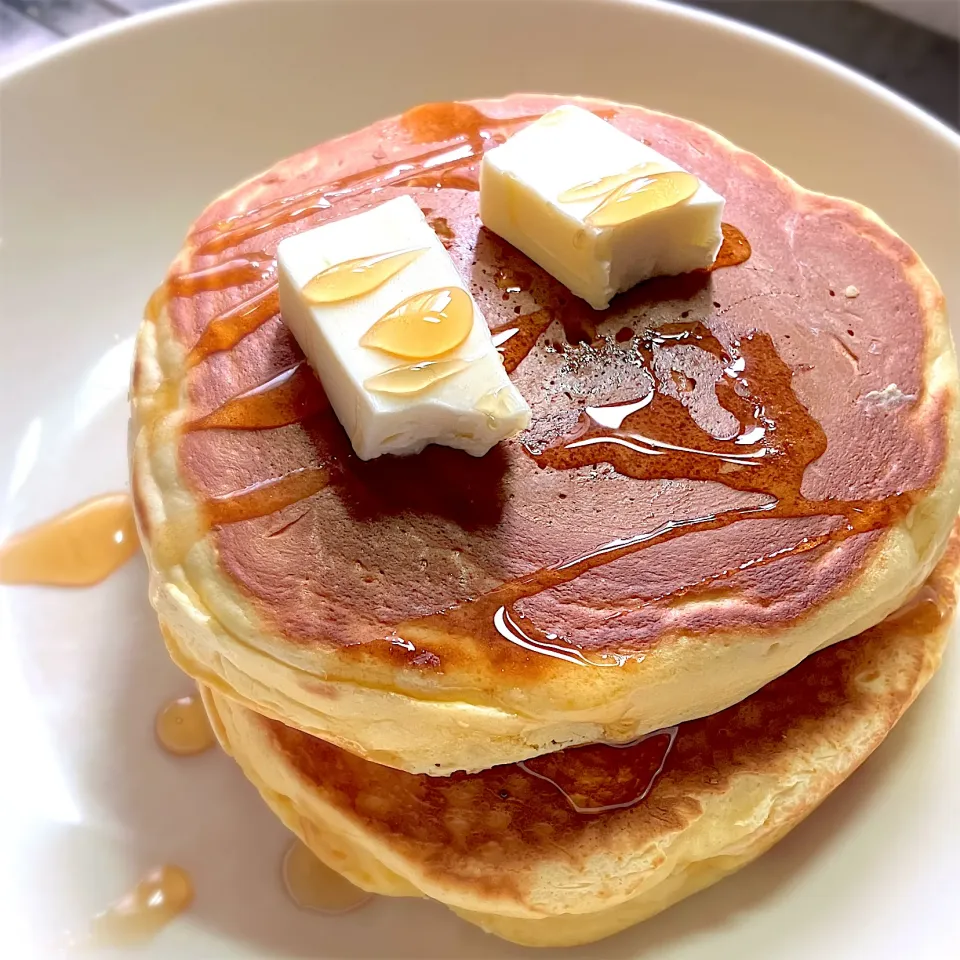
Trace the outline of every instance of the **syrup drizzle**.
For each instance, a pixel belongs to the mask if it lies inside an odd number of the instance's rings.
[[[608,407],[589,408],[581,416],[577,431],[541,452],[527,451],[542,468],[567,469],[608,462],[620,473],[640,480],[682,476],[689,479],[715,481],[738,490],[772,495],[782,502],[798,502],[804,470],[827,450],[827,439],[820,424],[811,417],[790,388],[791,370],[778,356],[768,335],[756,333],[732,345],[739,355],[730,354],[705,325],[698,321],[663,325],[645,338],[633,341],[633,348],[653,381],[656,354],[693,344],[719,361],[724,371],[714,388],[718,403],[742,425],[739,434],[731,439],[718,439],[707,434],[690,416],[682,401],[655,387],[634,400]]]
[[[563,203],[581,202],[587,200],[599,200],[607,198],[616,190],[628,183],[656,172],[660,172],[660,168],[657,164],[650,162],[643,162],[621,173],[613,174],[587,181],[562,191],[557,198],[558,202]]]
[[[328,485],[329,473],[327,469],[319,467],[304,467],[292,471],[284,476],[255,483],[241,490],[223,496],[208,498],[203,505],[206,523],[210,527],[244,521],[269,515],[315,494]]]
[[[347,879],[326,865],[300,840],[295,840],[287,850],[282,860],[282,876],[285,888],[292,901],[300,908],[328,914],[343,914],[358,908],[370,900],[372,895],[351,884]]]
[[[669,350],[681,345],[695,345],[722,362],[724,373],[715,387],[718,402],[741,422],[741,432],[730,441],[713,438],[696,424],[680,401],[658,390],[615,408],[593,408],[582,416],[576,433],[541,451],[526,450],[541,468],[575,469],[607,462],[623,475],[646,480],[681,477],[716,482],[741,491],[765,495],[770,499],[757,505],[671,521],[651,530],[608,542],[587,553],[506,584],[468,602],[397,627],[399,634],[415,638],[425,629],[493,641],[499,636],[524,649],[571,662],[596,666],[623,666],[635,656],[581,651],[570,639],[540,629],[515,608],[519,601],[570,582],[590,570],[682,536],[718,530],[749,520],[837,517],[837,523],[826,533],[803,537],[798,543],[749,560],[734,569],[722,570],[669,596],[675,596],[730,576],[740,570],[761,566],[886,526],[905,514],[914,500],[908,492],[876,501],[809,500],[800,492],[806,468],[826,451],[827,440],[822,428],[793,394],[790,370],[778,356],[768,335],[755,334],[738,343],[739,355],[734,357],[700,321],[663,325],[635,346],[648,371],[654,368],[654,349]]]
[[[587,815],[603,814],[630,808],[639,804],[647,798],[665,769],[677,738],[679,727],[673,726],[649,733],[625,744],[604,742],[565,750],[554,754],[544,754],[526,761],[519,761],[515,765],[528,774],[552,785],[567,801],[576,813]],[[570,754],[575,752],[574,767],[578,774],[572,779],[568,772]]]
[[[562,470],[605,462],[630,477],[710,480],[770,498],[755,506],[669,521],[658,528],[606,543],[588,553],[508,583],[471,601],[396,628],[413,632],[425,625],[473,638],[507,638],[516,646],[577,663],[616,664],[617,657],[585,653],[565,638],[541,631],[514,608],[517,601],[568,582],[590,570],[659,543],[749,520],[806,517],[837,517],[837,524],[828,532],[745,563],[752,567],[880,528],[907,512],[913,500],[909,492],[880,501],[807,501],[800,489],[805,468],[824,452],[826,440],[822,430],[792,393],[789,368],[778,358],[769,337],[759,333],[727,348],[702,324],[660,328],[657,339],[637,340],[637,349],[648,364],[654,352],[682,343],[696,346],[725,362],[728,373],[716,385],[717,401],[742,423],[738,436],[729,441],[710,436],[693,422],[682,403],[660,391],[648,400],[638,396],[627,411],[595,407],[584,413],[576,433],[545,449],[528,451],[541,467]],[[439,144],[413,157],[364,170],[293,196],[279,198],[196,232],[198,254],[227,253],[250,239],[311,215],[325,216],[340,200],[389,185],[412,184],[419,177],[463,173],[509,129],[537,118],[491,120],[465,104],[420,108],[409,119],[412,140]],[[211,526],[265,515],[321,490],[330,478],[326,468],[311,466],[207,502],[204,515]],[[275,314],[275,284],[215,317],[191,353],[193,361],[232,345]],[[273,279],[273,260],[256,252],[168,280],[168,295],[173,296]],[[589,341],[597,330],[568,328],[567,318],[544,308],[493,330],[508,371],[515,370],[555,318],[563,321],[570,342]],[[272,396],[289,382],[283,380],[234,399],[212,415],[214,425],[240,429],[246,416],[267,426],[289,423],[296,406],[281,401],[284,414],[265,415]],[[741,264],[750,257],[750,245],[740,231],[724,223],[724,242],[711,270]]]
[[[187,430],[216,429],[252,430],[273,428],[304,421],[328,409],[329,404],[321,385],[306,362],[300,361],[259,386],[243,392],[223,404],[210,413],[187,424]]]
[[[462,371],[470,364],[465,359],[449,359],[447,360],[429,361],[396,367],[367,379],[363,385],[371,391],[397,395],[410,395],[422,392],[433,385]]]
[[[429,360],[449,352],[463,343],[469,335],[474,323],[474,306],[469,294],[459,286],[449,286],[418,293],[404,299],[375,322],[360,339],[360,345],[412,360]]]
[[[159,743],[168,752],[178,756],[192,756],[203,752],[215,745],[216,739],[199,694],[194,693],[189,695],[169,701],[158,711],[155,723],[155,732]]]
[[[618,225],[656,211],[675,206],[691,198],[699,188],[699,180],[691,174],[680,171],[670,171],[640,176],[621,185],[600,201],[584,218],[587,224],[599,227]]]
[[[453,105],[464,109],[457,112],[464,125],[455,133],[446,132],[443,145],[395,163],[386,163],[337,179],[331,183],[289,196],[282,197],[196,230],[191,238],[199,240],[195,253],[199,256],[217,255],[230,251],[259,236],[310,217],[325,218],[337,201],[387,186],[411,184],[429,172],[431,185],[472,190],[480,189],[475,174],[468,171],[485,151],[503,141],[503,131],[519,128],[535,120],[537,115],[493,120],[466,105]],[[276,283],[214,316],[188,356],[187,367],[195,366],[213,353],[230,349],[263,324],[280,314]],[[237,256],[221,265],[169,276],[164,291],[157,291],[157,307],[164,296],[184,296],[205,290],[220,290],[272,277],[275,270],[275,259],[261,252]],[[418,141],[426,130],[411,111],[404,119]],[[445,220],[434,226],[440,236],[453,239]],[[607,116],[611,111],[597,111],[598,115]]]
[[[302,289],[307,301],[313,304],[336,303],[360,297],[378,288],[426,252],[426,248],[397,251],[355,258],[329,267],[314,276]]]
[[[45,522],[15,535],[0,546],[0,583],[19,585],[25,584],[78,587],[91,586],[103,580],[130,559],[139,545],[131,500],[126,494],[116,493],[91,499]]]
[[[194,893],[191,878],[181,867],[166,865],[152,870],[129,892],[91,920],[88,930],[78,936],[70,937],[67,946],[73,950],[85,951],[93,949],[134,947],[149,942],[169,923],[190,906]]]
[[[272,278],[276,270],[275,258],[263,252],[257,252],[206,267],[173,275],[167,280],[167,291],[170,297],[188,297],[204,292],[220,291],[233,287],[255,283]]]
[[[230,350],[246,337],[268,321],[279,316],[279,299],[277,283],[272,283],[263,290],[213,317],[187,357],[188,368],[196,365],[214,353]]]

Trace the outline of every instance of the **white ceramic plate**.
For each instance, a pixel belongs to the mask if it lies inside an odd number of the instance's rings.
[[[906,103],[844,69],[764,35],[680,8],[623,2],[313,2],[250,0],[178,8],[71,43],[9,75],[2,83],[3,290],[0,350],[0,537],[93,494],[126,486],[126,387],[132,340],[146,298],[165,270],[189,222],[215,194],[287,154],[422,101],[498,95],[518,90],[598,95],[643,104],[703,121],[815,189],[854,197],[879,211],[928,261],[954,303],[960,303],[960,138]],[[81,923],[157,863],[174,860],[194,874],[196,905],[143,951],[143,957],[516,958],[530,953],[487,937],[434,904],[382,899],[355,914],[333,919],[300,912],[287,901],[278,877],[287,836],[229,760],[216,752],[181,761],[159,752],[151,733],[155,708],[189,686],[166,658],[147,599],[144,567],[138,560],[90,591],[0,588],[0,728],[2,732],[0,953],[17,960],[46,955],[50,934]],[[667,960],[811,958],[943,960],[960,955],[960,819],[956,814],[960,783],[960,663],[955,650],[922,699],[874,757],[818,812],[754,866],[638,928],[566,956]]]

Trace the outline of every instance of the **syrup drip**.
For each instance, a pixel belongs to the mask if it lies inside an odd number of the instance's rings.
[[[447,219],[443,217],[435,217],[430,220],[429,224],[439,238],[445,248],[449,249],[452,243],[455,238],[455,234]]]
[[[156,717],[155,730],[158,741],[167,752],[180,756],[192,756],[203,752],[216,744],[216,738],[205,711],[200,695],[195,693],[168,702],[161,708]]]
[[[371,292],[385,283],[426,252],[425,248],[399,251],[352,259],[332,266],[315,275],[303,288],[305,297],[311,304],[337,303],[356,298]]]
[[[661,326],[652,336],[635,342],[635,348],[647,372],[654,369],[656,353],[692,344],[719,360],[725,369],[715,388],[718,403],[742,424],[738,436],[728,440],[712,438],[693,421],[682,402],[658,389],[615,407],[592,407],[582,415],[576,432],[539,453],[529,451],[539,466],[563,469],[608,462],[620,473],[640,480],[682,476],[689,479],[714,481],[739,490],[773,495],[783,502],[799,501],[803,470],[826,451],[827,437],[789,387],[791,372],[777,354],[768,335],[754,334],[737,343],[740,356],[731,356],[701,322],[678,323]],[[786,383],[786,389],[770,389]]]
[[[519,622],[524,619],[523,615],[502,606],[494,613],[493,620],[495,628],[501,636],[518,646],[533,652],[572,663],[600,667],[621,667],[630,659],[643,660],[642,655],[636,657],[615,653],[585,653],[569,643],[555,641],[562,640],[556,634],[548,633],[538,636],[532,631],[528,635]]]
[[[473,326],[474,318],[474,306],[469,294],[460,287],[450,286],[419,293],[405,299],[373,324],[360,339],[360,345],[412,360],[425,360],[440,356],[454,349],[466,340]]]
[[[469,365],[468,361],[461,359],[449,359],[451,360],[429,361],[397,367],[367,379],[363,384],[367,389],[376,392],[397,395],[410,395],[422,392],[435,384],[460,372]]]
[[[553,313],[545,308],[532,313],[520,316],[504,325],[494,328],[491,332],[494,342],[502,356],[505,369],[507,373],[513,372],[531,351],[540,337],[552,323],[555,318]]]
[[[752,252],[749,242],[740,230],[728,223],[721,223],[723,239],[721,247],[713,264],[709,269],[711,271],[721,268],[735,266],[746,262],[750,257]]]
[[[358,888],[338,873],[325,865],[305,844],[297,840],[288,849],[284,856],[282,864],[282,874],[285,887],[291,899],[300,908],[328,914],[342,914],[354,910],[371,899],[371,894]]]
[[[368,192],[373,189],[404,184],[421,176],[427,168],[435,175],[475,162],[487,146],[489,138],[478,135],[472,138],[455,137],[452,142],[460,141],[461,149],[452,151],[449,144],[397,163],[386,164],[341,178],[329,184],[294,195],[273,200],[250,210],[233,216],[217,224],[212,235],[198,245],[197,253],[201,255],[220,253],[234,248],[259,235],[308,217],[324,214],[339,200]]]
[[[237,395],[207,415],[189,423],[187,430],[219,429],[249,430],[274,428],[307,420],[328,408],[329,404],[322,387],[305,361],[300,361],[263,384]]]
[[[275,199],[215,224],[210,235],[197,246],[198,255],[219,253],[232,249],[255,237],[307,217],[324,214],[341,199],[367,193],[375,189],[412,183],[429,173],[432,184],[452,185],[435,178],[447,177],[476,163],[484,151],[498,145],[506,131],[515,130],[537,120],[538,116],[491,118],[464,104],[444,104],[440,112],[432,112],[429,123],[424,119],[434,108],[424,108],[419,121],[411,112],[404,116],[404,123],[410,122],[414,142],[442,143],[441,145],[398,162],[385,163],[338,179],[324,185],[296,194]],[[461,109],[453,112],[461,118],[471,118],[461,126],[440,119],[442,111],[448,107]],[[477,190],[476,178],[465,175],[457,186],[462,189]],[[426,133],[433,128],[443,131],[442,135],[432,140]],[[607,118],[612,116],[612,110],[596,110],[595,114]],[[205,226],[197,230],[199,235],[212,229]]]
[[[515,412],[514,402],[511,395],[512,392],[509,387],[504,386],[486,392],[477,399],[476,409],[485,415],[491,428],[495,428],[500,418],[508,416]]]
[[[661,171],[660,165],[650,162],[639,164],[622,173],[613,174],[579,184],[560,193],[556,199],[561,203],[572,203],[595,199],[605,199],[619,188],[638,179]]]
[[[320,492],[329,483],[329,471],[320,467],[305,467],[293,471],[281,477],[260,482],[223,496],[210,498],[204,504],[205,521],[209,527],[239,522],[269,515]]]
[[[170,297],[187,297],[203,292],[219,291],[232,287],[255,283],[273,278],[276,268],[276,260],[262,251],[196,270],[173,275],[167,279],[167,292]]]
[[[278,287],[276,283],[272,283],[262,291],[215,316],[210,322],[187,357],[187,367],[193,367],[214,353],[230,350],[244,338],[268,321],[279,316],[279,304]]]
[[[565,750],[558,753],[541,755],[530,760],[517,762],[516,766],[533,776],[549,783],[558,790],[577,813],[588,815],[604,814],[636,806],[647,798],[665,769],[677,738],[679,728],[675,726],[649,733],[627,744],[601,743]],[[578,775],[571,777],[569,773],[571,758]]]
[[[187,872],[176,866],[166,865],[152,870],[128,893],[94,918],[85,934],[69,938],[69,947],[79,950],[134,947],[149,942],[169,923],[190,906],[194,894],[192,882]]]
[[[43,523],[15,535],[0,546],[0,583],[23,585],[28,584],[56,586],[91,586],[103,580],[133,556],[139,544],[130,496],[118,493],[106,495],[89,500]]]
[[[532,284],[532,277],[529,273],[505,267],[499,267],[495,281],[498,288],[509,294],[517,293],[529,290]]]
[[[607,196],[584,217],[584,222],[595,227],[615,226],[651,213],[680,204],[691,198],[699,188],[699,180],[691,174],[681,171],[668,171],[638,177],[623,184]]]

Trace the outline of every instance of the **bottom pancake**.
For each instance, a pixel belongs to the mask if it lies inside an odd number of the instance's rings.
[[[431,896],[489,932],[532,947],[576,945],[606,937],[648,917],[729,874],[761,854],[821,803],[880,743],[938,667],[955,605],[960,553],[960,533],[955,529],[945,556],[918,595],[893,617],[852,639],[815,654],[744,701],[720,713],[653,734],[625,748],[601,745],[576,748],[477,773],[438,778],[386,768],[257,714],[206,688],[203,697],[218,737],[281,820],[328,864],[364,890],[387,895]]]

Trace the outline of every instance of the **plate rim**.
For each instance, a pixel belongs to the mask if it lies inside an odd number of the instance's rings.
[[[838,60],[797,42],[723,14],[696,7],[682,6],[669,0],[566,0],[572,4],[602,3],[610,7],[626,8],[641,16],[645,13],[694,23],[723,34],[744,39],[755,45],[772,49],[800,64],[807,66],[882,102],[923,127],[931,134],[943,140],[960,155],[960,133],[903,95]],[[112,42],[126,35],[152,29],[157,23],[207,14],[211,10],[243,6],[265,6],[274,0],[189,0],[135,14],[98,27],[44,48],[0,69],[0,95],[12,83],[23,81],[52,63],[72,57],[76,52]],[[372,3],[378,0],[283,0],[288,3],[309,3],[313,6],[363,2]],[[392,0],[393,3],[422,4],[425,0]],[[427,3],[462,2],[466,0],[426,0]],[[486,2],[507,3],[513,0],[486,0]]]

